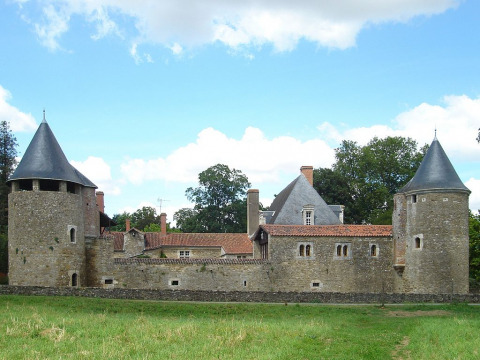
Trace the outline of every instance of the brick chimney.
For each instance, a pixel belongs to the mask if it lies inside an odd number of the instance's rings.
[[[247,235],[252,236],[257,230],[259,226],[259,189],[249,189],[247,192]]]
[[[161,234],[165,235],[167,231],[166,221],[166,217],[167,217],[166,213],[161,213],[160,216],[161,230]]]
[[[130,221],[130,219],[126,219],[126,229],[127,233],[129,231],[131,226]]]
[[[306,178],[313,187],[313,166],[302,166],[300,169],[301,172]]]
[[[100,191],[97,191],[96,194],[96,204],[98,208],[99,211],[103,213],[105,212],[104,209],[104,192]]]

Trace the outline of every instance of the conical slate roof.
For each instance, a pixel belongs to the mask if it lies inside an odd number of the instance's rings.
[[[470,190],[463,184],[437,138],[435,138],[429,148],[415,175],[399,192],[401,193],[405,193],[421,191],[446,191],[444,190],[462,191],[470,193]]]
[[[9,181],[27,179],[43,179],[67,181],[89,187],[98,187],[94,184],[69,163],[48,124],[44,119],[37,130],[23,157]]]

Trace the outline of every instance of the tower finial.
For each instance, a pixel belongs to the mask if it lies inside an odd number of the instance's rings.
[[[434,140],[437,140],[437,129],[435,125],[435,131]]]
[[[42,123],[46,123],[46,121],[45,108],[43,110],[43,118]]]

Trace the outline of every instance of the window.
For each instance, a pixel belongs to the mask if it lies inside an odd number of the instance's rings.
[[[78,277],[77,273],[73,273],[71,279],[71,286],[73,287],[77,287],[78,285]]]
[[[68,233],[69,239],[71,243],[76,243],[76,233],[77,227],[73,225],[68,225]]]
[[[320,287],[320,283],[318,282],[313,282],[312,285],[312,287]]]
[[[312,205],[305,205],[303,208],[302,212],[303,214],[303,224],[306,225],[314,225],[314,206]]]
[[[421,249],[422,243],[422,242],[420,238],[421,237],[416,237],[415,240],[415,249]]]
[[[180,250],[179,253],[179,258],[189,258],[190,256],[190,250]]]
[[[261,254],[261,258],[264,259],[268,259],[268,243],[265,243],[260,245]]]
[[[311,290],[317,290],[317,291],[323,287],[323,285],[321,281],[317,279],[310,281],[310,286]]]
[[[302,242],[297,244],[297,258],[313,258],[313,243],[309,242],[308,243],[304,242]]]
[[[243,286],[246,287],[247,286],[247,282],[245,279],[243,282]]]
[[[311,223],[311,218],[312,212],[310,211],[306,211],[305,214],[305,225],[311,225],[312,221]]]
[[[179,286],[179,280],[171,280],[170,283],[171,286]]]
[[[110,279],[105,279],[104,282],[104,284],[108,285],[109,284],[113,284],[113,279],[109,278]]]
[[[412,203],[416,203],[417,201],[417,195],[412,195]]]
[[[43,180],[43,179],[39,181],[40,190],[43,191],[59,191],[59,183],[61,182],[54,180]]]
[[[338,259],[351,259],[352,255],[351,254],[351,243],[336,243],[335,246],[335,258]]]
[[[371,257],[378,257],[379,252],[378,245],[376,244],[370,244],[370,250],[369,252]]]

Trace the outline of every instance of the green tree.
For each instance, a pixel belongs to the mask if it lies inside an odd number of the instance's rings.
[[[470,277],[478,283],[480,282],[480,214],[472,214],[470,211],[469,218],[469,265],[470,263],[469,269]]]
[[[331,171],[327,169],[315,169],[314,174],[314,186],[323,198],[326,193],[331,195],[326,197],[327,203],[345,205],[345,223],[356,223],[390,224],[393,207],[393,195],[413,177],[426,151],[426,146],[419,150],[416,141],[409,138],[397,137],[389,137],[382,139],[375,137],[366,146],[360,146],[355,142],[345,140],[335,151],[336,160]]]
[[[174,218],[177,222],[177,226],[184,232],[207,232],[211,233],[230,232],[246,232],[246,192],[250,186],[248,179],[241,171],[235,169],[231,169],[226,165],[220,163],[205,170],[198,175],[199,182],[199,186],[195,188],[189,187],[186,191],[186,195],[189,200],[195,204],[194,209],[181,209],[175,213]]]
[[[8,198],[9,188],[6,182],[15,169],[17,163],[16,159],[17,153],[17,141],[9,127],[9,123],[3,120],[0,124],[0,272],[7,273],[8,271]]]
[[[0,228],[1,226],[0,232],[6,232],[6,228],[8,224],[8,212],[7,214],[9,186],[6,183],[16,166],[17,147],[18,145],[15,137],[9,127],[9,123],[6,121],[1,121],[0,124]]]
[[[145,227],[151,224],[160,224],[160,216],[157,215],[155,208],[149,206],[145,206],[140,209],[136,210],[131,216],[131,226],[136,228],[142,232],[145,228]]]
[[[123,212],[122,214],[114,214],[112,218],[112,219],[117,225],[110,228],[110,230],[115,231],[126,231],[126,221],[127,219],[131,219],[131,214],[127,212]]]

